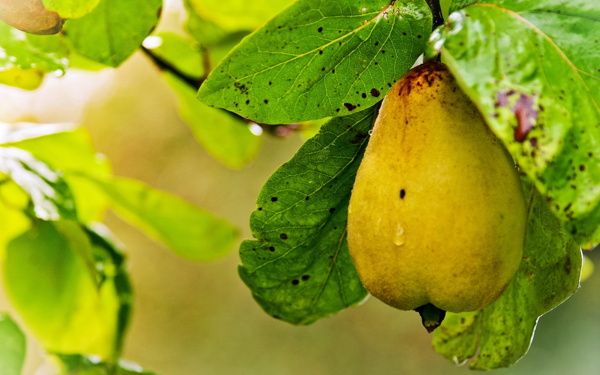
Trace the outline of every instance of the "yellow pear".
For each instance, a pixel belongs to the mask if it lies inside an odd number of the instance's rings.
[[[513,161],[501,143],[487,127],[478,110],[461,90],[444,64],[431,62],[415,67],[394,85],[384,99],[352,191],[348,217],[348,239],[349,249],[363,284],[370,293],[387,304],[402,310],[422,309],[432,305],[441,310],[455,312],[474,311],[486,307],[500,296],[516,272],[522,257],[527,215],[526,205],[519,177]]]

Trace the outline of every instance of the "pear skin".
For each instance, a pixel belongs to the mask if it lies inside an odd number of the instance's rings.
[[[487,127],[477,108],[461,90],[444,64],[429,62],[412,69],[392,87],[383,102],[355,181],[349,206],[348,223],[348,239],[349,249],[363,284],[372,295],[397,309],[412,310],[430,304],[442,310],[453,312],[476,311],[489,305],[501,295],[518,269],[521,260],[526,227],[527,207],[517,170],[511,157],[501,143]]]

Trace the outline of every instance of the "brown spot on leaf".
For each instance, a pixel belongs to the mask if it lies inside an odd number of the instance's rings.
[[[531,145],[535,148],[538,148],[539,147],[538,140],[536,137],[534,137],[529,140]]]
[[[508,97],[515,94],[514,90],[509,90],[509,91],[505,93],[499,92],[497,95],[497,100],[495,104],[495,107],[501,107],[499,106],[505,107],[509,105],[509,102]]]
[[[534,102],[533,97],[522,93],[512,109],[517,118],[518,125],[515,129],[514,138],[517,142],[523,142],[532,128],[538,117],[538,111],[533,108]]]
[[[239,90],[241,94],[246,94],[248,91],[248,87],[247,89],[246,85],[242,84],[239,82],[234,82],[234,87]]]
[[[345,103],[343,104],[347,109],[348,111],[352,111],[357,108],[356,107],[356,106],[349,103]]]

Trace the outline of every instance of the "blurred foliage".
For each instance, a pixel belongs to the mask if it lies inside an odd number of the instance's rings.
[[[211,260],[226,253],[232,248],[236,238],[236,229],[229,223],[168,193],[159,191],[134,180],[113,178],[108,161],[95,152],[85,130],[54,125],[19,124],[0,136],[0,173],[2,177],[0,211],[9,224],[1,233],[2,267],[6,294],[25,325],[45,349],[54,353],[80,353],[96,356],[111,364],[120,357],[132,302],[131,289],[123,257],[110,240],[93,229],[110,205],[122,211],[132,222],[167,244],[174,252],[193,260]]]
[[[0,366],[3,375],[20,375],[25,359],[26,350],[25,343],[25,336],[9,315],[0,312]]]
[[[61,76],[71,68],[95,71],[108,67],[121,68],[140,48],[158,69],[177,102],[180,116],[206,151],[225,166],[236,169],[251,168],[268,133],[286,136],[301,129],[310,139],[289,162],[281,166],[265,184],[250,222],[255,240],[242,242],[240,275],[262,307],[271,315],[296,324],[306,324],[360,302],[366,294],[346,253],[345,228],[347,200],[376,107],[391,85],[425,52],[431,58],[440,55],[535,187],[526,252],[520,272],[500,301],[483,311],[450,316],[433,340],[437,350],[456,362],[475,356],[472,368],[487,369],[512,365],[527,351],[538,317],[567,298],[578,286],[581,257],[571,237],[589,248],[598,242],[598,141],[599,58],[593,47],[599,40],[600,5],[585,0],[526,2],[511,0],[441,2],[447,22],[436,27],[428,44],[433,17],[425,1],[292,1],[184,0],[186,16],[175,31],[154,30],[162,18],[162,1],[72,0],[43,0],[44,5],[67,19],[62,33],[50,36],[30,35],[0,22],[0,83],[28,90],[43,88],[43,75]],[[234,245],[238,231],[232,224],[170,193],[129,178],[114,177],[109,162],[95,151],[86,131],[53,125],[19,126],[0,124],[10,130],[0,132],[0,214],[3,220],[0,243],[5,288],[20,324],[57,360],[59,373],[112,374],[151,373],[120,363],[133,298],[124,257],[110,233],[97,224],[110,209],[185,259],[208,261],[224,256]],[[24,342],[20,329],[5,315],[0,315],[0,337],[13,344],[0,357],[11,375],[20,373]],[[204,169],[196,170],[183,183],[203,175]],[[157,267],[161,280],[172,278]]]

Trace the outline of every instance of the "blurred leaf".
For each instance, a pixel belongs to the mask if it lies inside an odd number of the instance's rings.
[[[235,33],[227,34],[216,43],[212,44],[207,44],[206,47],[205,52],[208,56],[209,66],[213,69],[227,56],[229,52],[241,42],[249,33],[244,31],[240,31]]]
[[[185,75],[199,80],[205,73],[203,70],[203,58],[200,49],[200,45],[196,42],[171,32],[159,32],[153,36],[160,38],[161,42],[157,47],[152,48],[148,47],[154,54],[174,67],[179,71]]]
[[[171,74],[166,74],[167,80],[179,98],[178,109],[181,117],[190,127],[199,143],[214,157],[228,167],[236,169],[243,167],[256,156],[260,148],[262,137],[252,134],[247,123],[224,111],[209,107],[199,102],[195,96],[195,90]]]
[[[95,224],[93,228],[84,228],[91,242],[94,256],[100,277],[101,285],[107,281],[112,282],[119,302],[119,308],[117,316],[114,346],[114,350],[115,354],[119,354],[122,350],[126,332],[131,314],[131,310],[133,302],[133,295],[132,288],[126,268],[125,259],[114,242],[110,239],[114,237],[106,227],[101,224]]]
[[[578,246],[562,228],[560,223],[547,206],[543,197],[534,188],[529,204],[529,218],[523,258],[519,270],[500,299],[481,311],[456,314],[448,313],[444,322],[435,332],[433,341],[436,351],[458,364],[472,358],[470,369],[486,370],[513,365],[527,352],[539,317],[559,305],[578,289],[582,260],[581,252]]]
[[[460,2],[460,0],[440,0],[440,4],[442,11],[442,13],[445,21],[446,20],[448,19],[450,7],[454,4],[452,3]]]
[[[80,353],[93,354],[105,359],[111,359],[118,355],[119,329],[119,316],[121,312],[121,299],[116,285],[117,279],[114,275],[103,271],[106,278],[100,287],[91,278],[84,262],[73,247],[73,243],[58,230],[56,222],[48,222],[37,220],[31,230],[18,237],[9,243],[3,267],[4,285],[11,304],[29,329],[47,351],[62,353]],[[70,230],[76,230],[78,224],[63,222],[59,225],[70,226]]]
[[[96,72],[108,68],[106,65],[100,63],[84,57],[77,53],[72,50],[69,57],[70,61],[70,69],[77,69]]]
[[[55,228],[70,246],[73,251],[83,262],[89,274],[90,279],[99,287],[100,287],[103,280],[97,267],[91,242],[88,236],[81,228],[79,224],[71,221],[57,221],[53,223]]]
[[[35,90],[41,85],[45,73],[37,69],[22,69],[17,67],[13,67],[0,71],[0,84],[2,84],[17,87],[26,90]]]
[[[29,229],[30,225],[30,221],[28,217],[24,212],[28,206],[29,200],[29,196],[17,185],[12,181],[4,181],[0,186],[0,217],[2,221],[2,230],[0,230],[0,263],[4,258],[6,245],[13,239]]]
[[[151,188],[139,181],[123,178],[102,179],[93,180],[110,198],[117,213],[132,224],[143,230],[152,237],[168,246],[172,251],[189,260],[196,261],[209,261],[223,256],[229,252],[235,243],[237,235],[237,229],[227,221],[218,218],[206,211],[201,209],[174,195]]]
[[[0,145],[7,145],[29,139],[43,136],[60,132],[72,130],[75,126],[63,123],[45,124],[41,124],[28,122],[6,123],[0,122]]]
[[[306,140],[310,139],[319,133],[321,128],[324,124],[330,120],[330,118],[326,118],[322,119],[316,120],[306,122],[302,124],[304,126],[299,130],[299,134]]]
[[[101,176],[111,175],[111,168],[107,159],[94,150],[89,134],[85,129],[61,126],[60,124],[49,124],[47,125],[37,125],[32,128],[25,128],[10,134],[13,141],[6,144],[31,152],[38,159],[61,171],[73,194],[77,206],[78,220],[84,223],[100,220],[108,208],[108,200],[95,184],[84,178],[79,177],[77,172],[84,172],[88,175]]]
[[[448,24],[438,29],[432,38],[430,55],[439,51],[465,91],[477,105],[492,129],[504,142],[520,167],[534,181],[537,188],[548,200],[553,210],[580,244],[600,241],[600,153],[598,149],[600,138],[597,128],[600,123],[600,56],[597,52],[600,47],[600,3],[581,0],[567,2],[560,0],[530,1],[499,0],[495,1],[481,1],[452,14]],[[463,6],[473,1],[462,1],[453,7]]]
[[[64,173],[84,171],[90,174],[103,176],[112,173],[108,160],[94,150],[88,130],[81,128],[56,124],[47,125],[37,125],[33,128],[12,132],[11,137],[5,145],[16,147],[30,152],[37,158],[51,165]]]
[[[295,0],[255,0],[251,1],[237,0],[185,0],[188,4],[188,12],[194,12],[225,29],[229,31],[248,30],[252,30],[262,25],[293,2]]]
[[[370,109],[350,116],[334,118],[322,127],[320,133],[306,142],[292,159],[281,167],[271,176],[262,189],[257,200],[258,209],[251,214],[251,225],[254,241],[243,241],[240,250],[242,264],[239,269],[242,279],[251,290],[255,299],[268,314],[293,324],[307,324],[356,304],[365,298],[367,293],[360,281],[348,251],[346,235],[347,208],[354,179],[368,140],[368,132],[373,120],[374,110]]]
[[[49,220],[54,220],[65,219],[76,220],[77,216],[75,202],[72,194],[67,184],[60,173],[41,161],[32,156],[29,152],[11,147],[0,147],[0,177],[3,173],[30,195],[33,205],[33,214],[40,219]]]
[[[22,368],[25,360],[26,350],[26,339],[24,334],[11,318],[5,313],[0,312],[0,374],[5,375],[21,375]]]
[[[243,38],[247,36],[250,32],[249,30],[241,30],[230,32],[222,28],[216,24],[204,18],[195,12],[189,0],[185,0],[184,3],[188,12],[188,18],[185,26],[190,35],[199,43],[203,51],[205,63],[211,68],[221,61],[233,47],[240,43]],[[205,71],[203,76],[207,76],[210,71]]]
[[[408,70],[423,51],[431,29],[431,14],[425,0],[407,1],[374,0],[368,3],[363,0],[350,0],[327,2],[316,0],[300,0],[243,41],[216,67],[200,89],[199,96],[207,105],[224,108],[261,123],[291,123],[345,114],[366,109],[382,99],[393,83]]]
[[[70,375],[74,374],[81,375],[131,375],[135,374],[148,375],[156,375],[155,373],[144,370],[139,366],[135,364],[123,361],[120,361],[117,366],[116,366],[111,363],[100,362],[95,358],[88,357],[74,354],[76,355],[57,355],[56,357],[61,361],[62,365],[61,374]]]
[[[100,2],[100,0],[43,0],[43,3],[46,9],[59,13],[62,18],[67,19],[79,18],[91,12]]]
[[[217,44],[229,33],[214,22],[210,21],[198,14],[190,0],[184,0],[185,8],[187,12],[187,18],[185,26],[186,29],[192,37],[202,45],[212,45]]]
[[[67,55],[68,50],[58,35],[45,35],[43,36],[28,34],[11,27],[0,21],[0,33],[1,49],[4,53],[0,53],[0,70],[4,70],[12,68],[29,69],[36,69],[45,72],[60,72],[61,74],[66,70],[68,63]]]
[[[81,55],[90,59],[112,67],[117,67],[127,59],[141,44],[157,23],[162,5],[162,0],[131,0],[127,1],[115,0],[103,0],[92,12],[81,18],[68,21],[65,26],[66,37],[70,42],[74,50]]]

